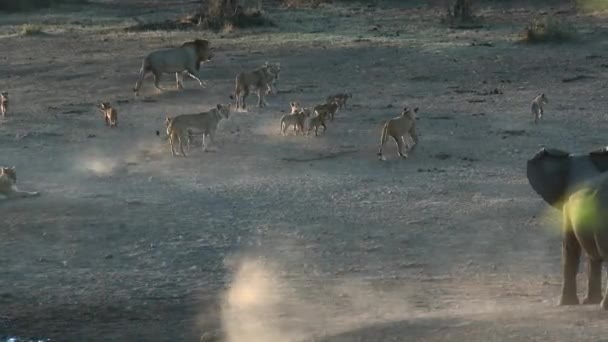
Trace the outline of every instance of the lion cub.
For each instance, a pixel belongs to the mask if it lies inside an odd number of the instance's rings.
[[[405,107],[402,112],[398,117],[389,120],[384,124],[381,137],[381,142],[379,151],[377,154],[380,160],[384,160],[382,150],[384,145],[390,136],[395,140],[398,148],[398,155],[404,159],[408,157],[407,151],[412,149],[417,144],[418,138],[415,127],[415,114],[418,110],[418,108],[410,109]],[[410,140],[412,145],[408,146]]]
[[[337,103],[335,100],[330,103],[323,104],[315,106],[313,109],[314,112],[320,115],[323,115],[325,120],[325,118],[329,118],[330,121],[333,122],[334,116],[337,112],[339,107],[338,101]]]
[[[103,113],[106,126],[115,127],[117,126],[117,110],[112,107],[109,102],[103,102],[99,105],[100,107],[100,111]]]
[[[323,130],[324,134],[326,130],[325,119],[325,115],[323,114],[317,113],[316,115],[309,120],[309,124],[308,133],[309,135],[311,130],[312,131],[313,127],[315,131],[315,136],[318,136],[318,128],[323,126]]]
[[[5,117],[8,110],[8,92],[1,92],[0,95],[0,112],[1,112],[3,117]]]
[[[543,106],[544,104],[548,104],[548,99],[545,95],[544,93],[541,93],[536,96],[532,102],[531,107],[532,114],[534,115],[534,119],[535,125],[540,120],[541,120],[544,113]]]
[[[291,109],[291,113],[282,116],[281,121],[281,133],[285,136],[285,131],[291,126],[293,126],[297,136],[298,132],[304,134],[304,125],[306,118],[310,116],[310,111],[304,108],[302,108],[298,102],[290,102]]]
[[[331,104],[329,103],[336,102],[341,110],[343,108],[348,109],[347,104],[348,99],[352,98],[352,94],[349,92],[344,92],[346,93],[342,93],[329,96],[326,100],[326,104]]]
[[[33,192],[21,191],[17,189],[16,184],[17,180],[17,176],[15,167],[0,167],[0,195],[7,199],[16,198],[21,198],[38,196],[40,194],[37,192]]]

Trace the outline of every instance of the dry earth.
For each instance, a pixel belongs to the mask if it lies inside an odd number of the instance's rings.
[[[182,1],[105,1],[82,7],[56,9],[35,14],[2,15],[0,23],[0,88],[10,91],[10,115],[0,123],[0,164],[17,166],[21,189],[41,191],[40,198],[0,202],[0,336],[49,337],[56,341],[197,341],[202,332],[223,329],[231,342],[381,341],[608,341],[607,313],[596,306],[556,307],[560,281],[560,244],[557,215],[532,192],[525,178],[525,161],[543,144],[581,153],[605,145],[607,68],[606,19],[599,15],[577,15],[557,7],[482,7],[487,27],[476,31],[452,31],[437,24],[442,7],[387,4],[328,5],[317,9],[269,10],[279,27],[218,34],[202,32],[125,32],[135,14],[144,21],[185,13],[193,5]],[[172,158],[166,143],[155,135],[166,115],[200,111],[228,100],[237,71],[256,67],[265,61],[280,61],[283,69],[276,96],[268,96],[269,108],[256,109],[251,96],[249,113],[236,113],[220,124],[215,153],[192,149],[189,158]],[[177,44],[194,37],[210,39],[217,56],[201,70],[207,89],[188,79],[184,91],[175,91],[172,75],[164,76],[164,94],[155,94],[148,79],[138,99],[131,92],[144,53]],[[327,133],[317,138],[279,135],[279,119],[292,99],[312,106],[330,93],[344,90],[353,92],[352,110],[340,111]],[[398,160],[392,141],[387,147],[387,162],[376,158],[381,122],[397,115],[403,105],[419,106],[420,145],[407,161]],[[530,46],[515,43],[522,27],[542,10],[571,22],[580,33],[577,43]],[[544,123],[534,127],[529,109],[530,100],[541,90],[550,98]],[[107,129],[94,105],[103,100],[111,101],[119,109],[119,128]],[[19,32],[25,23],[39,24],[46,34],[25,36]],[[581,75],[589,77],[567,83],[562,80]],[[497,88],[500,94],[482,95]]]

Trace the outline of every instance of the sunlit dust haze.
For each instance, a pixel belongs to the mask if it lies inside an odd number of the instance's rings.
[[[405,293],[378,292],[355,280],[333,280],[325,281],[318,279],[289,279],[276,263],[265,261],[246,259],[239,263],[233,278],[233,282],[223,298],[221,320],[227,342],[293,342],[304,341],[324,336],[329,336],[361,328],[380,322],[388,322],[405,318],[409,311]]]
[[[77,163],[76,168],[82,171],[90,172],[98,176],[107,176],[112,174],[118,164],[116,160],[111,158],[99,157],[87,157],[78,160]]]
[[[500,316],[519,314],[533,309],[496,302],[491,293],[484,294],[483,289],[470,289],[481,295],[476,300],[456,303],[454,307],[431,311],[417,309],[413,301],[416,295],[416,289],[405,285],[395,289],[379,289],[362,279],[352,278],[339,279],[298,276],[289,277],[285,267],[281,268],[278,263],[254,258],[243,258],[237,265],[230,285],[222,298],[221,313],[222,334],[227,342],[297,342],[317,340],[381,324],[409,320],[438,318],[469,317],[475,320],[491,319]]]

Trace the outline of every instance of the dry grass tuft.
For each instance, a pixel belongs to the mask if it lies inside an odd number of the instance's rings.
[[[475,16],[472,4],[472,0],[456,0],[451,7],[448,3],[446,14],[442,19],[442,22],[448,24],[451,28],[460,29],[474,29],[482,27],[480,17]]]
[[[535,18],[526,28],[523,34],[522,41],[526,43],[534,44],[543,43],[562,43],[574,40],[575,38],[575,32],[573,28],[565,23],[550,17],[544,17],[542,18]]]
[[[332,3],[332,0],[281,0],[281,3],[288,8],[295,8],[308,7],[315,8],[322,4],[327,3]]]
[[[21,28],[20,34],[24,36],[27,36],[40,35],[45,33],[42,28],[42,26],[34,24],[24,24]]]

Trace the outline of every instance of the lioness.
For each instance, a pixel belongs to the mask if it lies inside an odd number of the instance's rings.
[[[3,117],[5,117],[8,110],[8,92],[1,92],[0,95],[0,112],[1,112]]]
[[[251,91],[256,90],[258,97],[258,107],[263,107],[267,105],[265,98],[265,91],[268,93],[276,93],[273,87],[275,81],[279,79],[280,69],[280,63],[269,64],[267,61],[263,66],[250,72],[241,72],[236,77],[235,91],[234,95],[236,102],[236,106],[237,110],[246,110],[246,99],[250,92]]]
[[[186,114],[177,116],[173,118],[167,117],[167,133],[171,146],[172,155],[176,157],[175,149],[178,142],[182,156],[186,157],[183,147],[184,141],[191,139],[192,134],[203,134],[203,151],[208,152],[208,147],[205,141],[205,136],[209,136],[209,141],[213,143],[213,138],[219,122],[223,118],[229,118],[230,112],[230,105],[225,105],[219,104],[214,108],[205,112],[194,114]]]
[[[352,98],[352,94],[349,92],[344,92],[346,93],[342,93],[329,96],[326,100],[326,104],[331,104],[329,103],[335,102],[338,104],[340,109],[344,107],[346,109],[348,109],[347,104],[348,99]]]
[[[155,79],[154,86],[158,92],[163,92],[159,87],[160,76],[164,73],[175,73],[177,85],[178,90],[183,88],[182,73],[186,72],[188,76],[198,81],[201,87],[205,88],[205,86],[198,76],[201,63],[208,62],[213,56],[211,50],[209,41],[205,40],[198,39],[183,43],[180,47],[155,51],[150,53],[144,58],[138,79],[133,90],[136,96],[138,95],[139,89],[144,79],[149,73],[153,73]]]
[[[99,105],[100,109],[100,110],[103,114],[106,126],[115,127],[117,126],[117,110],[112,107],[109,102],[103,102]]]
[[[6,199],[31,197],[38,196],[40,192],[33,192],[21,191],[16,187],[17,177],[16,171],[15,167],[0,167],[0,195]]]
[[[417,113],[418,109],[417,107],[412,110],[406,107],[405,107],[402,112],[398,117],[389,120],[384,124],[381,137],[381,142],[379,151],[377,154],[380,160],[384,160],[382,150],[384,145],[390,136],[395,140],[398,148],[398,155],[404,159],[408,157],[407,152],[415,146],[418,140],[415,127],[415,113]],[[408,141],[412,141],[412,145],[408,146]]]
[[[318,105],[313,108],[313,111],[319,115],[323,115],[325,119],[326,118],[329,118],[330,121],[333,122],[334,116],[337,113],[339,106],[338,102],[334,101],[333,102],[325,104]]]
[[[534,119],[535,125],[540,120],[541,120],[544,113],[543,106],[544,104],[548,104],[548,99],[545,95],[544,93],[541,93],[536,96],[532,102],[531,109],[533,116],[534,114]]]
[[[281,131],[284,136],[286,129],[293,125],[293,126],[297,136],[298,132],[304,133],[304,124],[306,117],[310,116],[310,111],[305,110],[300,107],[299,103],[295,102],[290,102],[291,109],[291,113],[282,116],[281,121]]]

